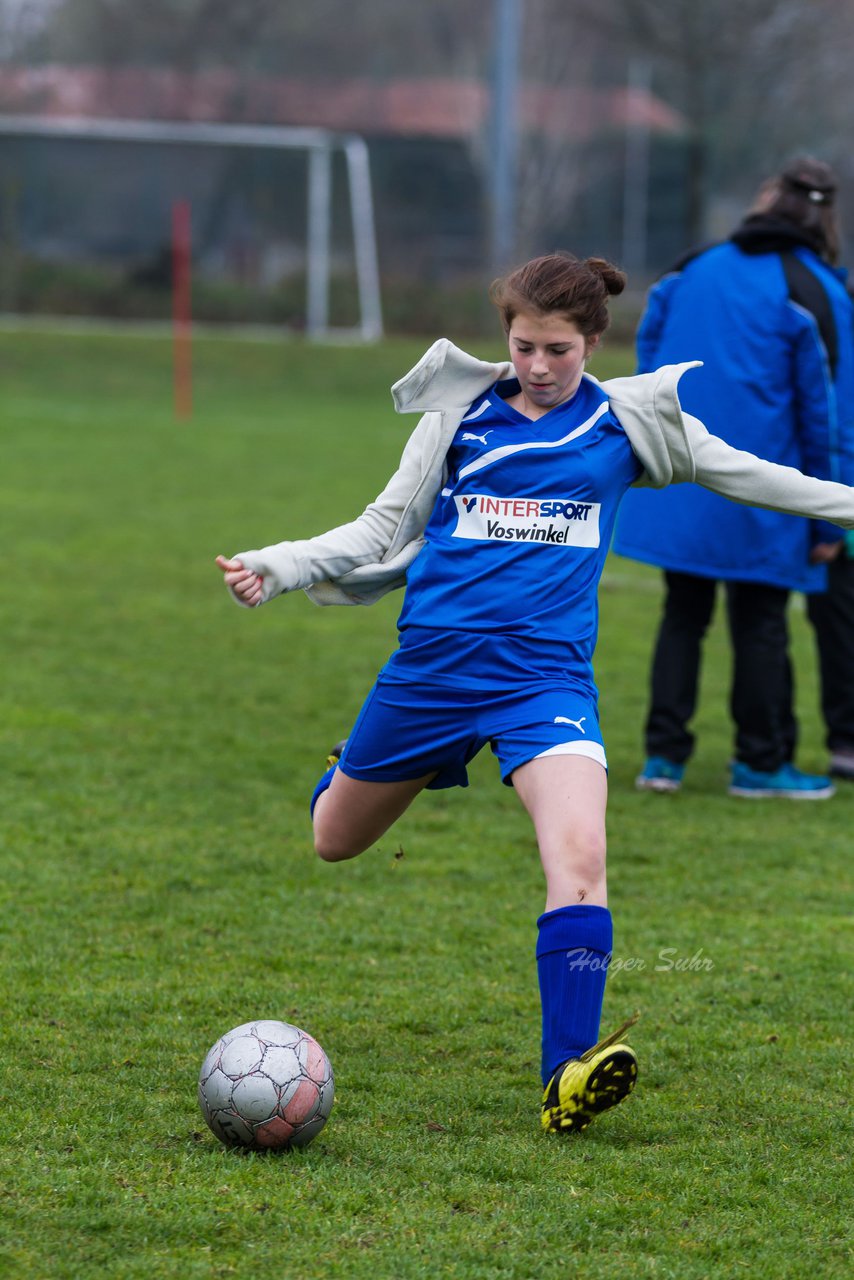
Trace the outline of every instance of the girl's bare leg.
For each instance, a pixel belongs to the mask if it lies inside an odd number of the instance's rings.
[[[353,858],[375,843],[405,811],[417,795],[437,774],[431,773],[412,780],[388,783],[378,783],[354,780],[337,769],[327,790],[318,797],[313,817],[315,850],[323,860],[332,862]]]
[[[535,827],[547,888],[546,911],[580,903],[607,907],[605,817],[607,801],[607,773],[601,765],[587,756],[557,755],[533,760],[513,772],[513,784]]]

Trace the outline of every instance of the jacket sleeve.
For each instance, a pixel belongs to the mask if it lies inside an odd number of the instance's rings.
[[[431,434],[430,414],[424,414],[405,446],[398,468],[378,497],[354,520],[310,539],[280,542],[261,549],[238,552],[234,557],[263,578],[262,604],[283,593],[304,588],[329,579],[338,579],[360,566],[381,563],[386,559],[402,517],[424,473],[425,457]],[[232,590],[232,596],[238,604],[244,604]]]
[[[661,336],[672,299],[673,292],[680,277],[677,272],[666,276],[651,289],[648,295],[645,308],[638,327],[636,338],[637,373],[653,372],[662,364],[658,354]]]
[[[699,420],[685,413],[684,420],[696,467],[695,482],[711,491],[743,504],[829,522],[844,528],[854,528],[854,489],[839,483],[805,475],[796,469],[767,461],[745,451],[734,449],[719,438],[710,434]]]

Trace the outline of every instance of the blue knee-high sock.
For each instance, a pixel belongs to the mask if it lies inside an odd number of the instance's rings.
[[[316,804],[319,797],[329,786],[337,767],[337,763],[329,768],[322,776],[319,780],[313,792],[310,802],[310,813],[313,818],[313,816]]]
[[[537,964],[542,1006],[542,1073],[544,1087],[559,1066],[568,1059],[576,1058],[597,1042],[608,965],[613,943],[612,917],[608,908],[592,905],[571,905],[545,913],[538,920]]]

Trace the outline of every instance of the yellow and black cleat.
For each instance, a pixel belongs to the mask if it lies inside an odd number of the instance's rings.
[[[331,750],[327,758],[327,766],[330,768],[338,764],[338,763],[348,740],[344,739],[337,743]]]
[[[541,1123],[545,1132],[582,1132],[599,1113],[616,1105],[631,1093],[636,1083],[638,1068],[636,1055],[630,1045],[619,1043],[620,1037],[638,1020],[636,1013],[629,1021],[576,1059],[570,1059],[559,1067],[546,1088],[543,1097]]]

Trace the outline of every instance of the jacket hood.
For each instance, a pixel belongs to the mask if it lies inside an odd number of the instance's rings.
[[[790,251],[797,248],[808,248],[822,257],[823,243],[820,234],[806,230],[789,221],[760,214],[746,217],[729,238],[743,252],[752,255]]]
[[[480,360],[463,351],[445,337],[436,341],[412,369],[392,386],[391,391],[396,410],[401,413],[467,408],[476,397],[497,381],[511,376],[513,371],[511,362],[495,363]]]
[[[633,450],[640,461],[652,486],[662,487],[674,482],[692,482],[696,472],[692,447],[687,437],[685,418],[678,396],[678,383],[685,372],[702,366],[702,361],[688,361],[684,363],[665,365],[649,373],[609,379],[600,383],[619,422],[625,431]]]

